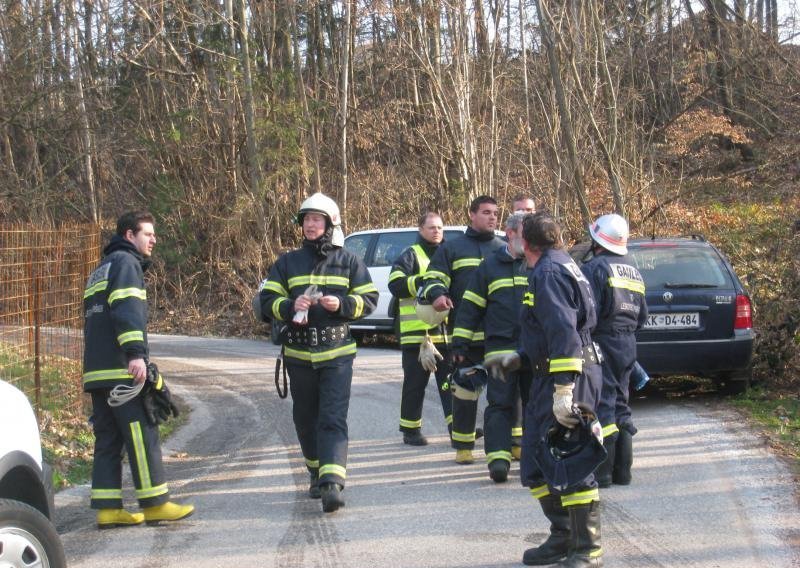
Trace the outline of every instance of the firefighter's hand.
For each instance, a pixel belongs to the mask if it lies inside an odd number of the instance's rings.
[[[327,296],[322,296],[319,300],[320,305],[326,310],[330,312],[335,312],[339,309],[340,305],[340,300],[337,296],[329,295],[325,295]]]
[[[423,369],[430,373],[436,372],[437,368],[437,361],[443,360],[443,357],[433,343],[429,336],[426,334],[425,338],[421,344],[418,359]]]
[[[311,298],[306,295],[301,295],[296,298],[294,305],[295,312],[307,311],[313,303]]]
[[[143,358],[138,358],[134,359],[131,359],[128,364],[128,373],[133,377],[134,383],[141,384],[145,379],[147,375],[147,367],[145,362]]]
[[[574,384],[568,384],[564,385],[556,384],[553,399],[553,413],[557,421],[562,425],[568,428],[572,428],[578,425],[579,420],[573,409],[573,392]]]
[[[516,371],[521,368],[521,358],[518,353],[514,352],[491,356],[484,361],[483,365],[489,372],[492,377],[505,382],[508,373]]]
[[[454,307],[452,300],[446,295],[443,295],[436,298],[432,304],[433,307],[436,311],[441,312]]]

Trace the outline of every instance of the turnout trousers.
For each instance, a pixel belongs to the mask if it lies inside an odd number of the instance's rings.
[[[598,417],[603,427],[605,437],[616,434],[619,428],[629,429],[633,427],[629,402],[629,390],[630,378],[636,359],[636,341],[633,333],[620,333],[618,334],[597,334],[595,340],[600,346],[603,357],[603,387],[600,402],[598,406]]]
[[[490,375],[487,387],[487,397],[488,405],[484,412],[485,450],[488,464],[497,459],[504,459],[510,463],[512,458],[511,449],[512,445],[518,445],[523,432],[521,409],[525,407],[531,383],[531,373],[518,371],[508,374],[505,381],[495,378]]]
[[[549,495],[560,495],[563,507],[600,500],[594,474],[590,474],[579,483],[559,492],[548,484],[534,458],[536,445],[543,443],[547,432],[556,422],[552,411],[554,387],[553,375],[536,373],[533,377],[530,390],[529,403],[526,407],[523,437],[522,454],[520,462],[520,476],[522,485],[529,488],[533,497],[540,499]],[[598,405],[602,386],[602,371],[600,366],[583,364],[583,372],[575,382],[573,397],[575,402],[583,402],[596,409]]]
[[[169,495],[162,460],[158,427],[149,423],[146,416],[141,395],[120,406],[112,407],[108,405],[107,399],[111,389],[103,388],[90,391],[93,405],[92,421],[95,438],[91,496],[91,509],[123,509],[122,488],[122,464],[123,450],[127,451],[137,500],[142,508],[160,505],[168,501]]]
[[[293,401],[293,420],[307,468],[312,473],[318,473],[320,485],[330,482],[345,486],[348,445],[348,428],[347,421],[352,379],[352,357],[329,366],[314,368],[309,365],[298,364],[285,359],[287,371],[290,377],[290,390]]]
[[[402,388],[400,418],[400,431],[409,432],[422,429],[422,412],[425,393],[431,374],[423,368],[419,362],[419,344],[402,348],[402,366],[404,375]],[[452,404],[448,378],[450,370],[446,353],[444,353],[444,360],[437,362],[437,369],[434,374],[446,424],[450,426],[452,422]]]
[[[453,444],[456,449],[474,449],[476,434],[475,430],[480,390],[475,392],[451,383],[452,397],[452,413],[453,417],[452,428],[452,435]],[[467,367],[481,362],[483,358],[483,347],[470,347],[465,360],[459,367]]]

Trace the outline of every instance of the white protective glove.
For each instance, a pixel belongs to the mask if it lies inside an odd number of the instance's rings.
[[[308,296],[311,300],[312,305],[317,303],[323,294],[318,290],[317,286],[312,284],[305,290],[303,295]],[[293,322],[299,325],[306,325],[308,318],[308,309],[302,310],[296,312],[293,318]]]
[[[483,365],[494,379],[498,379],[505,382],[507,374],[521,368],[521,356],[516,352],[511,353],[497,354],[485,359]]]
[[[436,372],[437,368],[437,360],[439,361],[443,360],[443,357],[433,343],[431,339],[426,333],[425,338],[420,347],[418,359],[423,369],[430,373]]]
[[[579,420],[573,409],[573,392],[574,384],[570,384],[564,385],[556,384],[553,396],[553,413],[557,421],[562,425],[568,428],[573,428],[579,424]]]

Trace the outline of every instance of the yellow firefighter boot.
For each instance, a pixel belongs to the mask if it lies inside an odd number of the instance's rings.
[[[123,509],[100,509],[97,513],[97,525],[99,529],[106,529],[118,527],[138,525],[144,522],[145,518],[142,513],[131,513]]]
[[[155,525],[162,521],[176,521],[188,517],[194,512],[194,505],[180,505],[172,502],[168,502],[160,505],[143,509],[145,522],[149,525]]]
[[[468,449],[458,449],[456,452],[456,456],[455,461],[459,464],[470,464],[474,462],[474,458],[473,455],[472,450]]]

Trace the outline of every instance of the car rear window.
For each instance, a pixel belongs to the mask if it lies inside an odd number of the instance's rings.
[[[405,249],[415,243],[418,232],[403,231],[405,232],[398,232],[384,233],[379,235],[374,255],[374,259],[371,266],[376,267],[387,266],[391,266],[393,263]]]
[[[656,246],[645,245],[637,247],[629,247],[629,253],[640,272],[647,288],[653,289],[676,288],[727,288],[733,286],[729,274],[718,254],[712,248],[672,246]]]

